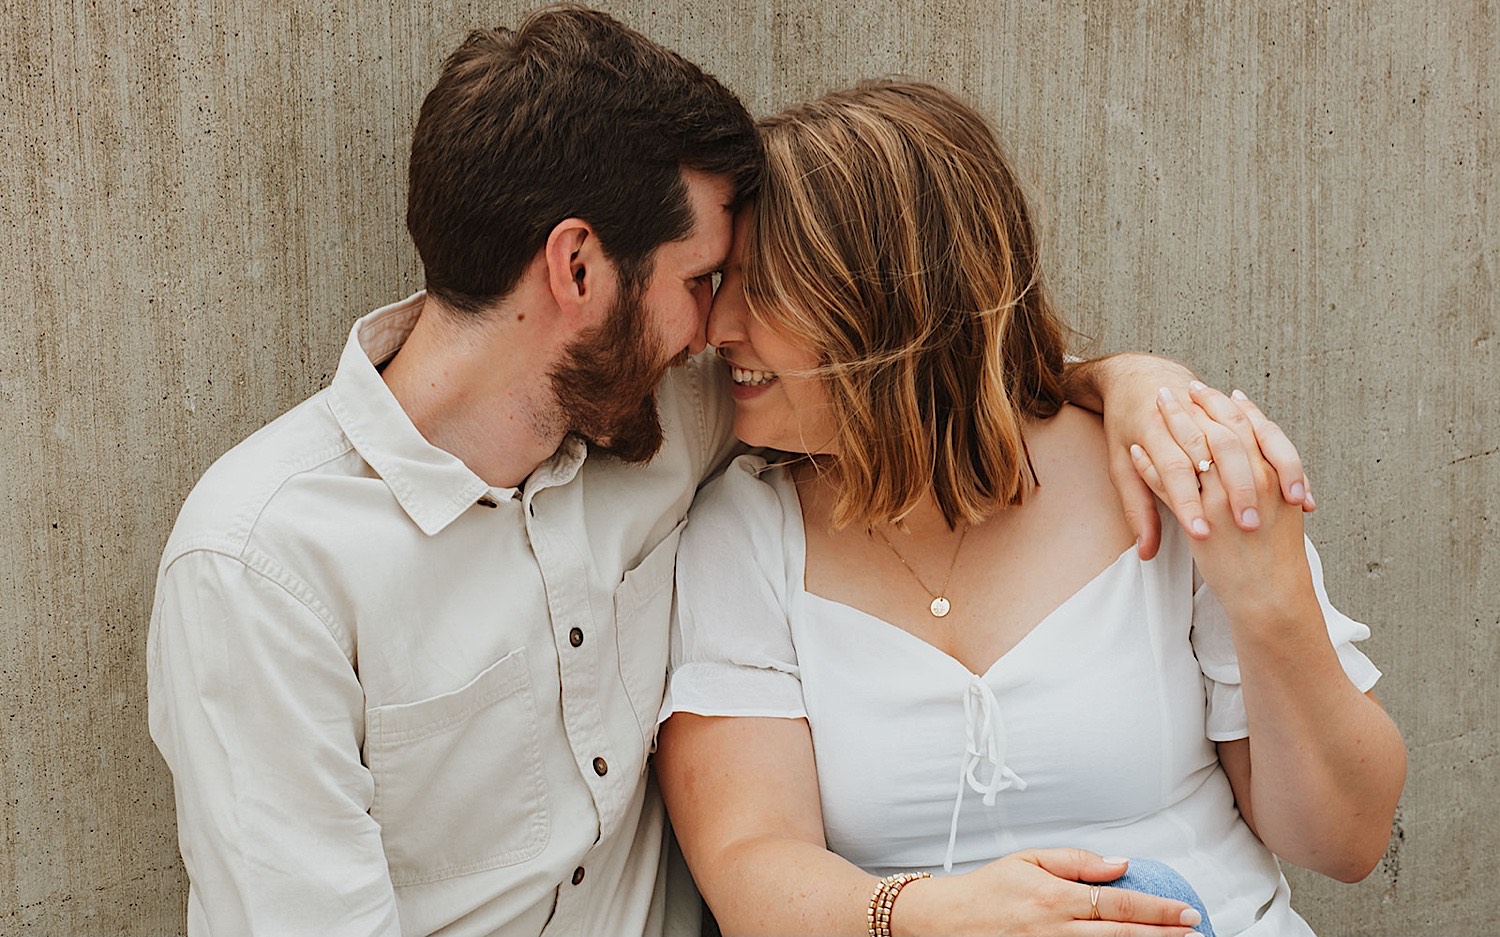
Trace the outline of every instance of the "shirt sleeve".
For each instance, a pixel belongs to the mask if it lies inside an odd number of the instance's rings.
[[[1248,721],[1243,699],[1240,668],[1234,647],[1227,612],[1195,570],[1191,642],[1205,679],[1207,694],[1207,737],[1214,741],[1229,741],[1249,737]],[[1303,537],[1315,592],[1322,610],[1329,638],[1351,683],[1362,692],[1372,689],[1382,673],[1353,643],[1370,637],[1368,626],[1345,615],[1333,606],[1327,595],[1319,556],[1311,541]]]
[[[734,404],[729,393],[725,362],[710,349],[690,359],[684,367],[672,373],[671,379],[681,378],[687,406],[681,418],[697,438],[693,447],[698,482],[709,479],[735,455],[744,452],[746,447],[736,439],[733,430]]]
[[[737,458],[721,477],[703,488],[693,506],[678,549],[670,678],[659,721],[679,711],[711,716],[750,716],[805,718],[798,665],[788,617],[787,553],[784,541],[785,508],[761,457],[745,454]]]
[[[361,761],[363,694],[349,655],[324,620],[295,595],[295,583],[216,552],[194,551],[177,558],[162,572],[148,642],[148,681],[150,732],[173,773],[180,847],[191,882],[190,931],[199,934],[299,933],[333,935],[399,935],[400,929],[378,826],[369,814],[374,782]]]

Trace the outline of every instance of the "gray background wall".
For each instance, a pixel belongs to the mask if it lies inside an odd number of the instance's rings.
[[[1186,358],[1219,387],[1242,386],[1300,442],[1322,505],[1311,524],[1337,601],[1375,627],[1367,649],[1388,671],[1379,692],[1407,735],[1412,770],[1389,855],[1368,881],[1350,888],[1293,872],[1301,909],[1324,934],[1492,934],[1500,931],[1493,872],[1500,857],[1500,556],[1500,425],[1497,388],[1497,4],[1492,0],[1320,3],[1055,2],[729,3],[608,3],[622,18],[715,71],[760,113],[864,76],[902,72],[946,83],[978,101],[1002,129],[1045,217],[1056,293],[1100,349],[1145,348]],[[7,306],[0,344],[0,933],[174,934],[182,928],[186,882],[177,856],[170,779],[146,733],[143,648],[155,562],[181,498],[217,453],[328,380],[352,317],[409,292],[420,280],[402,225],[405,156],[414,115],[441,58],[470,26],[513,22],[522,4],[419,0],[385,3],[0,0],[0,286]]]

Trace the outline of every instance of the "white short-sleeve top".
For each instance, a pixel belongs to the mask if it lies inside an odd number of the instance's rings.
[[[804,590],[804,532],[797,491],[787,472],[745,454],[698,495],[679,547],[671,677],[662,713],[807,718],[811,731],[828,849],[876,875],[912,870],[964,872],[1021,848],[1082,847],[1107,855],[1155,857],[1177,868],[1200,893],[1219,935],[1312,934],[1289,905],[1289,889],[1272,855],[1241,819],[1213,743],[1248,736],[1238,665],[1225,612],[1196,575],[1186,540],[1175,523],[1164,523],[1162,547],[1153,561],[1141,562],[1132,547],[1051,613],[985,673],[977,676],[951,657],[887,621]],[[1318,557],[1309,543],[1308,556],[1330,637],[1349,678],[1363,692],[1381,673],[1351,642],[1368,638],[1369,628],[1339,613],[1326,599]]]

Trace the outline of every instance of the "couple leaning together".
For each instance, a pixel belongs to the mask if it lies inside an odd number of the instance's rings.
[[[517,29],[474,32],[450,58],[423,106],[412,144],[408,220],[428,289],[358,320],[330,385],[223,456],[187,499],[162,561],[149,645],[151,731],[174,773],[191,934],[697,934],[703,898],[726,934],[1304,934],[1274,856],[1353,881],[1381,856],[1405,769],[1400,736],[1368,690],[1380,674],[1352,645],[1369,631],[1330,606],[1301,519],[1313,505],[1294,449],[1249,401],[1201,386],[1176,365],[1141,355],[1067,364],[1064,326],[1047,295],[1029,209],[988,125],[942,89],[911,82],[868,82],[755,123],[731,93],[696,67],[599,13],[569,8],[533,13]]]

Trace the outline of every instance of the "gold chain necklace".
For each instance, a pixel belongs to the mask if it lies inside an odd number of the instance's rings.
[[[929,610],[932,616],[938,618],[945,617],[951,611],[951,602],[946,596],[947,588],[956,565],[957,559],[971,525],[966,524],[956,547],[941,589],[936,591],[930,589],[917,573],[882,531],[875,531],[880,538],[917,582],[925,592],[932,596]]]

